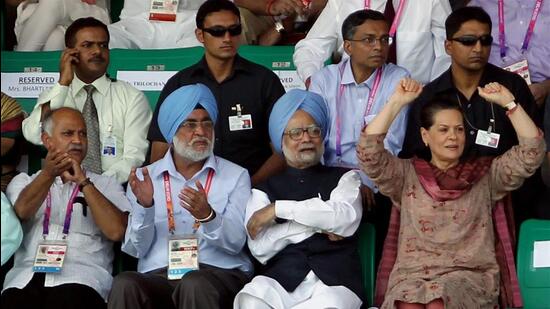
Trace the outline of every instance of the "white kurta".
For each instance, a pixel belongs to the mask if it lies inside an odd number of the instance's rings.
[[[263,231],[254,239],[248,238],[248,245],[252,254],[263,264],[288,245],[298,243],[317,233],[329,232],[345,237],[353,235],[359,226],[362,214],[362,208],[360,188],[361,182],[359,174],[355,171],[350,171],[342,176],[336,188],[331,192],[330,199],[325,201],[317,197],[302,201],[281,200],[275,201],[275,210],[277,218],[288,219],[285,223],[274,225]],[[359,308],[362,302],[352,291],[343,286],[326,286],[311,270],[304,280],[294,291],[289,293],[274,279],[263,276],[257,276],[238,293],[234,302],[234,308],[331,308]],[[246,223],[256,211],[271,203],[267,194],[254,188],[251,197],[247,205],[245,219]]]

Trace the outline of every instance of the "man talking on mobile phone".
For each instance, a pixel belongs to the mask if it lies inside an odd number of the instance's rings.
[[[152,113],[146,98],[143,93],[125,82],[112,80],[106,74],[110,56],[109,46],[109,33],[105,24],[93,18],[89,17],[79,19],[69,26],[65,34],[66,49],[62,52],[60,62],[60,75],[58,83],[40,95],[30,116],[23,121],[23,133],[26,139],[37,145],[41,145],[41,121],[48,110],[63,107],[72,107],[81,111],[87,127],[88,139],[88,152],[83,162],[83,167],[87,170],[99,174],[116,177],[120,184],[126,181],[132,167],[140,166],[144,162],[148,144],[146,137]]]

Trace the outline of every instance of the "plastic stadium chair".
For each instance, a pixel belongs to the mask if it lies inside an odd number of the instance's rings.
[[[539,220],[531,219],[523,222],[520,229],[519,237],[517,263],[518,277],[525,309],[550,309],[550,267],[542,268],[533,268],[534,241],[550,241],[550,220]]]
[[[376,273],[375,264],[375,229],[373,225],[369,223],[362,223],[359,229],[359,253],[361,260],[363,282],[365,289],[365,293],[367,300],[367,305],[372,305],[373,301],[375,286],[375,277]]]

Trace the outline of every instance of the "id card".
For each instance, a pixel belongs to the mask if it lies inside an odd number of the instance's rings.
[[[58,241],[54,242],[43,242],[39,243],[35,259],[33,266],[33,272],[46,273],[57,273],[61,272],[67,249],[67,244],[63,241]]]
[[[486,131],[482,130],[478,130],[475,142],[476,144],[493,148],[497,148],[499,143],[500,135],[500,134],[492,132],[490,133]]]
[[[168,280],[177,280],[183,277],[187,272],[198,269],[198,239],[192,235],[186,235],[182,236],[174,236],[169,239],[168,248]]]
[[[251,115],[249,114],[243,114],[245,115],[235,116],[231,116],[229,117],[229,121],[230,131],[233,131],[248,130],[253,128],[252,119]]]
[[[102,156],[109,157],[115,157],[117,153],[116,138],[115,136],[110,135],[106,137],[105,137],[102,144],[102,150],[101,152]]]
[[[176,19],[176,15],[178,7],[179,0],[151,0],[150,12],[149,16],[149,20],[154,21],[163,21],[174,22]]]
[[[502,69],[515,73],[519,75],[526,81],[529,86],[531,83],[529,68],[528,63],[526,59],[520,61],[505,67]]]

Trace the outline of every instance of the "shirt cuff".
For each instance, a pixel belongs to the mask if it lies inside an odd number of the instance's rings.
[[[221,227],[222,223],[222,218],[220,214],[216,213],[216,214],[215,218],[210,221],[205,223],[201,223],[202,228],[204,233],[208,233],[208,234],[217,232]]]
[[[155,212],[155,205],[154,205],[148,208],[141,206],[137,201],[132,210],[132,222],[139,225],[145,225],[154,224]]]
[[[296,207],[295,202],[291,201],[288,201],[280,200],[275,202],[275,214],[277,218],[292,220],[294,219],[293,209]]]
[[[57,97],[61,97],[66,98],[69,88],[68,86],[59,85],[61,84],[57,83],[50,89],[50,91],[44,100],[45,101],[39,104],[44,104],[48,102],[50,102],[50,109],[55,109],[60,108],[64,106],[64,99],[62,100],[53,100],[53,98]]]

